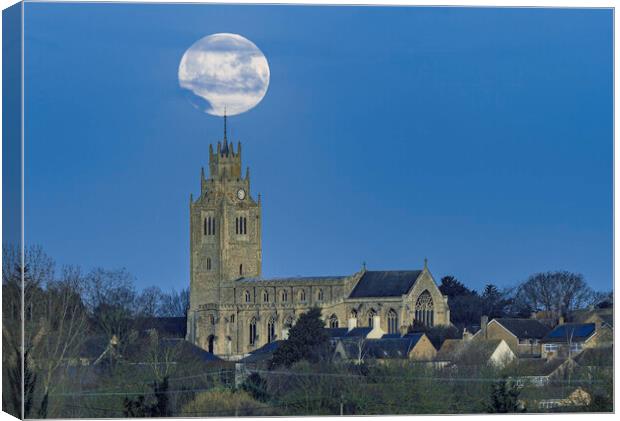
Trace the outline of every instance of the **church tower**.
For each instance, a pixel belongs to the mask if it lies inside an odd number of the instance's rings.
[[[240,278],[257,277],[261,275],[261,212],[260,195],[257,202],[251,195],[249,167],[242,175],[242,153],[240,141],[235,151],[233,143],[228,143],[225,115],[223,140],[218,143],[215,151],[213,145],[209,145],[209,173],[207,178],[202,168],[200,196],[196,200],[190,195],[190,313],[209,308],[216,309],[223,304],[230,305],[234,304],[234,281]]]

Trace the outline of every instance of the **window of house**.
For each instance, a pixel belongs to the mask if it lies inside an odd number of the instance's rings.
[[[322,289],[319,289],[317,293],[317,300],[319,301],[323,301],[324,297],[324,294]]]
[[[288,294],[286,290],[283,290],[281,293],[281,301],[283,302],[287,302],[288,298]]]
[[[558,350],[558,345],[556,344],[544,344],[544,348],[545,352],[554,352]]]
[[[242,276],[243,274],[243,266],[241,263],[239,266],[239,276]]]
[[[251,301],[251,296],[249,291],[245,291],[245,301],[246,303],[250,303]]]
[[[209,256],[206,261],[207,270],[211,270],[211,259]]]
[[[306,300],[306,295],[305,290],[301,290],[299,293],[299,299],[301,302],[305,302]]]
[[[571,352],[576,353],[581,351],[583,347],[581,343],[572,343],[570,346],[570,348]]]
[[[230,317],[230,323],[234,323],[235,321],[235,316],[233,313]]]
[[[266,291],[264,291],[263,294],[263,302],[267,303],[268,301],[269,303],[269,293]]]

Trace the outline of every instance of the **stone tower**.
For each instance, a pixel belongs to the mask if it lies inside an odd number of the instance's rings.
[[[205,177],[204,167],[201,172],[201,183],[200,196],[195,200],[190,195],[190,313],[208,308],[214,309],[223,304],[234,305],[234,280],[243,277],[257,277],[261,275],[261,211],[260,198],[255,202],[250,192],[250,173],[247,167],[244,178],[241,173],[242,165],[241,143],[239,141],[236,152],[227,138],[226,117],[224,117],[224,136],[222,142],[217,142],[217,151],[209,145],[209,177]]]

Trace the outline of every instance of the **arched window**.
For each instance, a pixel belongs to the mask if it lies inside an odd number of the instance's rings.
[[[370,309],[367,314],[368,326],[369,327],[374,327],[373,325],[374,317],[377,314],[375,310],[374,309]]]
[[[398,316],[396,312],[392,309],[390,309],[387,314],[388,329],[388,333],[393,334],[399,333],[398,320]]]
[[[263,294],[263,302],[268,303],[269,301],[269,295],[268,291],[264,291]]]
[[[243,274],[243,266],[241,263],[239,266],[239,276],[242,276]]]
[[[434,310],[433,301],[431,296],[427,289],[422,293],[421,293],[416,302],[415,311],[415,320],[422,325],[432,327],[434,324]]]
[[[337,316],[334,313],[331,317],[330,315],[329,323],[329,327],[332,328],[338,328],[339,326],[339,324]]]
[[[208,256],[206,262],[207,270],[211,270],[211,258],[209,257]]]
[[[256,327],[257,325],[255,317],[250,320],[249,327],[249,343],[250,345],[254,345],[256,341],[257,337],[257,332]]]
[[[246,303],[250,303],[251,301],[251,295],[249,291],[245,291],[245,301]]]
[[[286,290],[283,290],[281,293],[281,301],[283,302],[287,302],[288,298],[288,294]]]
[[[319,301],[323,301],[324,297],[324,294],[322,289],[319,289],[317,293],[317,300]]]
[[[357,319],[358,317],[358,313],[355,309],[351,309],[350,315],[349,317],[353,319]]]
[[[271,317],[268,322],[267,329],[267,331],[268,335],[267,340],[269,343],[276,339],[276,332],[275,328],[276,322],[274,317]]]
[[[305,302],[306,300],[306,295],[305,290],[301,290],[299,293],[299,299],[301,302]]]

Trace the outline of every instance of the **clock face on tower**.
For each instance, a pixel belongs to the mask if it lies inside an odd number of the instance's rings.
[[[244,189],[239,189],[237,192],[237,196],[239,200],[244,200],[246,194]]]

